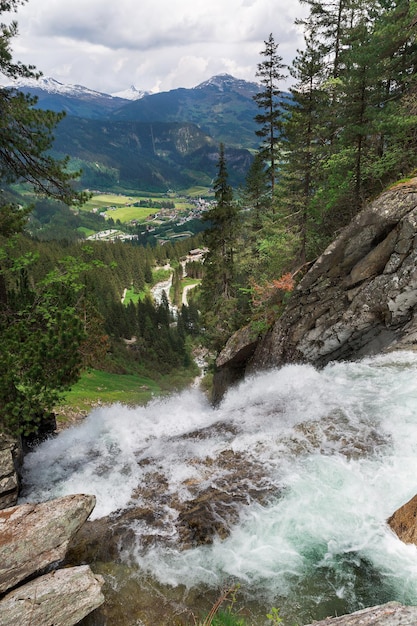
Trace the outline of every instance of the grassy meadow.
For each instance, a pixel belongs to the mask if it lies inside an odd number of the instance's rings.
[[[159,209],[154,206],[132,206],[136,203],[140,202],[145,203],[155,201],[169,200],[175,203],[175,211],[180,212],[189,210],[193,205],[183,197],[179,198],[173,196],[144,194],[143,192],[138,192],[138,195],[128,195],[109,193],[98,194],[94,196],[84,204],[81,210],[86,211],[91,211],[96,210],[101,213],[104,212],[107,218],[111,217],[114,221],[119,220],[123,223],[128,223],[134,220],[140,222],[144,222],[149,215],[156,213]]]
[[[84,410],[89,408],[95,404],[109,404],[113,403],[134,404],[144,404],[148,401],[155,395],[159,395],[161,391],[160,386],[152,379],[133,374],[119,374],[111,373],[99,370],[90,370],[83,373],[80,379],[66,395],[64,405],[67,404],[80,410]]]
[[[79,380],[66,395],[61,404],[54,409],[57,417],[58,428],[65,428],[82,418],[95,408],[118,403],[128,406],[143,406],[153,399],[183,389],[190,384],[199,371],[195,363],[194,366],[186,369],[179,368],[171,374],[151,378],[138,374],[116,374],[94,369],[84,372]]]

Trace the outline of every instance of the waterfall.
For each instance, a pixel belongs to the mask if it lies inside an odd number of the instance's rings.
[[[155,514],[130,522],[136,539],[120,557],[159,584],[183,589],[220,588],[231,581],[240,583],[248,605],[279,606],[290,624],[300,624],[391,600],[417,605],[417,547],[403,544],[387,526],[386,519],[417,492],[417,354],[400,352],[349,363],[332,363],[319,371],[308,365],[292,365],[250,377],[229,392],[219,408],[213,408],[198,390],[190,390],[168,398],[154,400],[145,407],[129,408],[120,404],[96,409],[82,423],[59,434],[25,457],[22,501],[38,501],[70,493],[87,492],[97,495],[96,519],[124,509],[146,508]],[[213,493],[222,498],[222,507],[211,507],[228,530],[203,546],[189,541],[180,547],[182,508],[200,495]]]
[[[168,279],[160,282],[155,285],[151,290],[152,294],[154,300],[157,305],[161,304],[163,291],[169,300],[169,294],[173,278],[172,273]]]

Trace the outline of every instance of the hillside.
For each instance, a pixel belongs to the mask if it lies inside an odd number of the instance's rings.
[[[146,95],[142,98],[124,105],[112,112],[112,117],[121,120],[135,120],[145,122],[163,121],[168,122],[188,122],[196,124],[205,132],[218,142],[222,141],[225,145],[243,148],[257,148],[258,142],[255,134],[256,126],[254,120],[257,110],[257,106],[252,97],[259,91],[259,85],[236,79],[229,75],[219,75],[191,89],[177,89],[161,93]]]
[[[67,116],[55,130],[55,154],[60,156],[68,154],[83,171],[81,185],[89,188],[112,189],[123,187],[165,192],[168,188],[182,189],[195,185],[209,186],[216,173],[217,152],[220,141],[225,143],[231,184],[236,187],[242,184],[251,161],[249,150],[257,146],[254,117],[258,108],[252,98],[259,88],[257,84],[236,79],[229,75],[219,75],[191,89],[176,89],[165,93],[147,94],[133,88],[115,95],[100,93],[78,85],[64,85],[50,78],[42,78],[38,81],[21,81],[13,86],[35,96],[39,108],[65,112]]]
[[[162,122],[149,123],[125,121],[101,121],[67,116],[56,129],[54,147],[57,154],[67,154],[78,160],[83,172],[81,183],[83,187],[101,189],[123,188],[162,191],[183,189],[197,184],[210,186],[216,172],[218,145],[212,138],[204,133],[197,125],[188,123]],[[251,161],[250,153],[245,149],[230,148],[227,155],[230,163],[230,179],[233,186],[242,183]]]

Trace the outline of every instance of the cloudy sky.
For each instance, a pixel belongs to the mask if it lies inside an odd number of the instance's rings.
[[[306,11],[296,0],[71,0],[30,0],[11,17],[18,20],[19,36],[13,40],[14,59],[33,64],[46,75],[67,84],[80,84],[95,90],[113,94],[134,85],[137,89],[155,92],[168,90],[178,87],[192,87],[216,74],[225,73],[247,80],[254,80],[264,42],[272,31],[284,62],[289,63],[294,57],[297,47],[302,46],[302,39],[294,23],[295,17],[301,17]],[[0,21],[8,22],[9,14],[3,14]]]

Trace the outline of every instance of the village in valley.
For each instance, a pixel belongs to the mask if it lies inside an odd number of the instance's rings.
[[[159,197],[127,196],[123,194],[108,194],[94,190],[92,198],[87,204],[85,209],[104,218],[110,227],[91,234],[86,239],[106,241],[138,239],[140,235],[144,235],[148,233],[155,233],[163,226],[182,226],[194,220],[201,220],[203,213],[209,210],[213,204],[213,200],[201,197],[179,196],[171,192]],[[172,238],[184,238],[194,235],[192,231],[183,230],[180,234],[173,235]],[[164,243],[166,239],[162,238],[160,243]],[[107,199],[109,204],[105,205]]]

